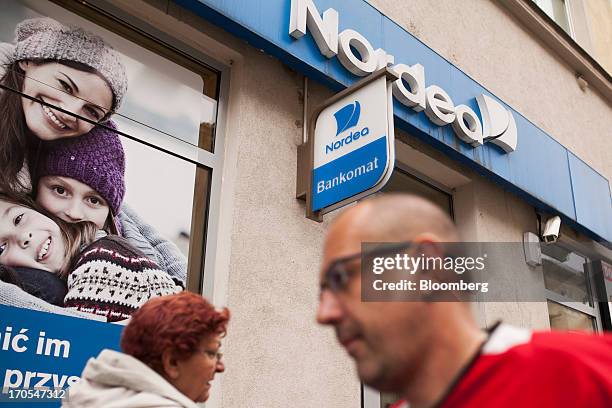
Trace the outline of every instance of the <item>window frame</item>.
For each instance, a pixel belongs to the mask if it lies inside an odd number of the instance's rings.
[[[590,52],[586,50],[544,13],[536,3],[530,0],[499,0],[500,6],[506,9],[519,21],[539,40],[552,50],[552,53],[566,63],[573,72],[580,73],[580,77],[588,82],[590,88],[596,90],[607,100],[612,99],[612,86],[610,82],[610,75]],[[575,21],[573,25],[578,25],[579,21]]]
[[[576,34],[574,29],[572,13],[571,12],[571,8],[569,2],[572,0],[560,0],[563,1],[563,6],[568,25],[568,32],[566,32],[572,39],[576,40]],[[552,3],[554,0],[532,0],[550,19],[553,22],[559,27],[565,31],[563,28],[554,17],[547,14],[541,4],[544,1],[551,3],[551,7],[553,6]]]
[[[592,306],[581,303],[573,300],[544,287],[545,300],[559,304],[575,311],[585,314],[594,319],[595,324],[594,331],[600,333],[603,329],[601,311],[599,303],[594,295],[597,287],[597,283],[594,278],[594,274],[591,267],[589,266],[593,259],[576,247],[570,239],[561,237],[555,244],[584,258],[587,266],[584,271],[586,284],[590,302]],[[543,266],[542,273],[544,274]]]
[[[173,147],[159,146],[136,137],[131,138],[136,141],[145,144],[196,165],[196,176],[203,168],[209,170],[208,188],[206,192],[206,204],[208,211],[203,214],[196,213],[198,201],[196,182],[194,186],[194,201],[192,209],[192,232],[195,225],[201,234],[202,248],[194,248],[194,233],[190,234],[187,281],[187,288],[208,298],[213,299],[215,282],[214,267],[218,250],[216,237],[219,232],[219,221],[226,132],[230,86],[231,67],[182,42],[173,36],[154,27],[140,18],[104,0],[90,0],[86,2],[76,2],[68,0],[48,0],[51,2],[131,41],[136,45],[147,48],[131,38],[125,36],[121,31],[130,30],[137,36],[143,36],[195,63],[218,71],[219,75],[216,128],[212,152],[181,140],[173,140]],[[196,274],[193,273],[194,266],[200,271]]]
[[[450,214],[449,215],[454,222],[455,218],[455,211],[454,204],[453,193],[452,189],[448,188],[444,185],[431,178],[416,170],[411,168],[402,162],[397,161],[395,164],[394,170],[399,172],[447,196],[449,203]]]

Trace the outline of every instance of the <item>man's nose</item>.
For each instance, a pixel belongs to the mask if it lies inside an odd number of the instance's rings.
[[[318,324],[328,324],[332,325],[338,323],[342,317],[343,313],[342,308],[336,295],[329,290],[323,290],[321,293],[317,312],[316,317]]]
[[[219,373],[223,373],[225,370],[225,366],[223,361],[219,360],[218,360],[216,364],[216,366],[215,371]]]

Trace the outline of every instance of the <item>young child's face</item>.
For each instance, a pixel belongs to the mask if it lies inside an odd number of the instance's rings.
[[[45,176],[39,180],[37,192],[36,202],[51,213],[65,221],[73,223],[81,221],[89,221],[95,223],[99,229],[103,229],[110,211],[107,203],[98,193],[87,185],[72,178],[55,176]]]
[[[55,273],[61,271],[68,261],[66,257],[66,246],[58,225],[47,217],[29,208],[8,202],[0,201],[0,263],[8,266],[19,267],[27,267],[40,269]]]
[[[83,71],[57,63],[45,63],[38,65],[28,61],[23,61],[18,64],[25,72],[23,88],[24,93],[34,98],[61,108],[96,122],[104,118],[112,106],[112,92],[108,84],[97,74]],[[61,112],[24,97],[22,103],[26,123],[29,129],[41,140],[53,140],[68,137],[80,136],[90,131],[94,125],[79,119],[74,116]]]

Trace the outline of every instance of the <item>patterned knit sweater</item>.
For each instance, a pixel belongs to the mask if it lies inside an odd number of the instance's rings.
[[[147,257],[157,263],[159,267],[173,277],[179,279],[184,286],[185,285],[187,273],[187,262],[185,257],[177,246],[157,232],[154,227],[151,226],[138,216],[134,210],[124,203],[117,217],[121,235],[128,240],[131,245],[140,251]]]
[[[172,294],[184,290],[179,282],[172,278],[155,263],[129,244],[126,239],[116,236],[108,236],[98,240],[86,248],[80,255],[68,276],[68,291],[64,299],[65,307],[105,317],[109,322],[127,319],[136,310],[150,298]]]

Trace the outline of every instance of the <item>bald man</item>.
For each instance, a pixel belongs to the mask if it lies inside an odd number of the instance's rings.
[[[612,335],[594,336],[585,334],[537,333],[504,325],[497,325],[487,332],[480,329],[472,316],[469,303],[453,302],[362,302],[360,271],[362,242],[385,242],[412,243],[404,251],[427,251],[441,243],[459,241],[459,235],[449,216],[432,203],[416,196],[393,194],[362,201],[337,217],[330,228],[325,241],[320,279],[320,300],[316,320],[321,324],[333,326],[338,340],[355,362],[360,381],[380,391],[397,393],[406,398],[395,406],[425,407],[509,407],[521,406],[556,407],[565,406],[612,407]]]

